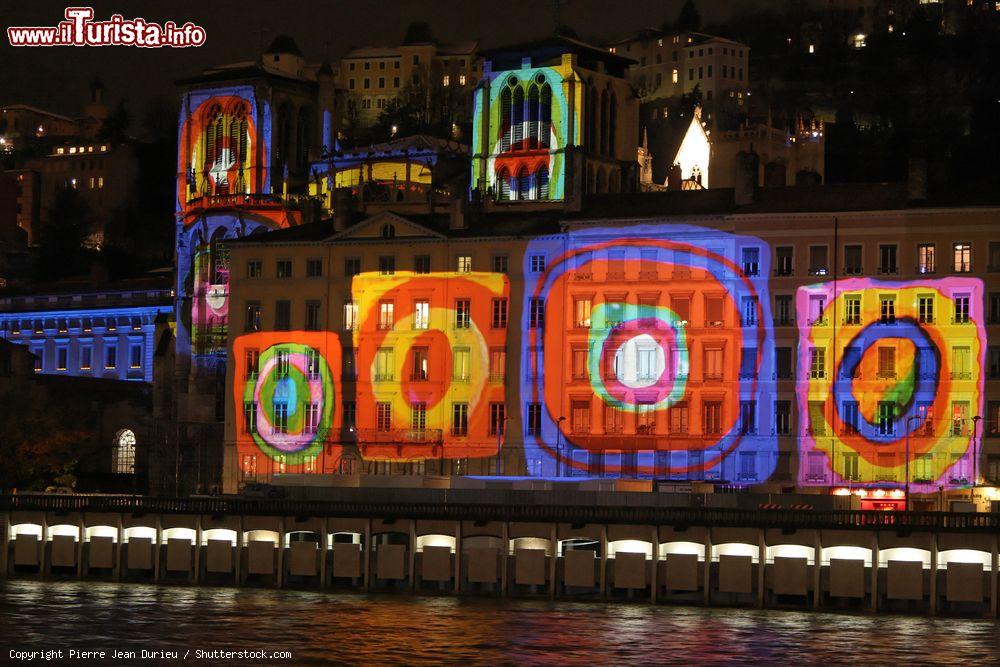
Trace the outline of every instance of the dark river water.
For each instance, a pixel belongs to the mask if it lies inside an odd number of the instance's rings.
[[[290,657],[275,659],[254,654],[200,660],[201,664],[429,664],[647,664],[740,664],[913,665],[934,664],[961,665],[1000,664],[1000,623],[985,620],[826,614],[785,611],[674,607],[619,603],[606,604],[440,597],[374,596],[252,589],[166,587],[130,584],[0,581],[0,664],[13,662],[11,650],[63,650],[65,660],[74,664],[168,664],[174,660],[143,660],[141,651],[176,651],[193,663],[199,650],[289,651]],[[105,658],[69,660],[68,650],[106,650]],[[136,651],[136,659],[112,660],[110,651]]]

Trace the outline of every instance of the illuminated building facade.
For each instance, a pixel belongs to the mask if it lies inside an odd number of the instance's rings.
[[[226,240],[295,226],[319,212],[319,204],[307,194],[309,163],[334,143],[339,107],[330,66],[308,66],[293,39],[279,35],[257,61],[216,67],[178,83],[183,87],[178,133],[176,260],[176,414],[179,445],[198,452],[172,456],[181,459],[190,479],[218,454],[225,395],[226,341],[229,318],[229,258]]]
[[[1000,479],[1000,347],[988,343],[1000,317],[1000,244],[990,235],[997,209],[911,209],[894,195],[837,189],[826,203],[817,192],[800,202],[765,199],[740,207],[709,192],[663,192],[595,202],[586,213],[487,214],[472,227],[447,217],[379,214],[339,232],[324,223],[232,244],[234,310],[243,322],[228,338],[237,365],[229,374],[224,479],[228,488],[281,473],[455,474],[545,477],[650,477],[754,485],[904,487],[908,471],[913,493],[959,488],[975,479]],[[269,438],[297,449],[279,453]]]
[[[151,383],[153,379],[153,358],[159,335],[167,325],[172,309],[172,290],[161,282],[136,283],[117,286],[113,289],[0,295],[0,337],[10,342],[27,347],[34,357],[35,373],[74,377],[87,377]]]
[[[363,127],[371,127],[388,108],[403,103],[414,103],[428,115],[435,113],[437,108],[447,107],[455,122],[466,123],[470,120],[472,91],[479,80],[481,63],[477,54],[478,43],[473,41],[455,44],[438,44],[430,42],[404,44],[394,47],[363,47],[353,49],[343,56],[338,64],[338,86],[346,91],[349,120]]]
[[[471,188],[482,196],[491,196],[494,202],[539,202],[576,200],[585,193],[632,192],[638,184],[635,161],[637,101],[624,73],[629,60],[569,38],[557,37],[539,42],[484,53],[483,76],[475,95],[473,129]]]
[[[659,30],[646,30],[631,37],[611,44],[609,51],[635,61],[628,69],[628,78],[644,102],[667,98],[677,98],[698,88],[705,102],[710,103],[732,98],[741,103],[748,86],[750,49],[747,45],[725,38],[696,32],[672,33]]]

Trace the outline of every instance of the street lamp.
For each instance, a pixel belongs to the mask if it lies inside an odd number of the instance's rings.
[[[556,472],[556,477],[561,477],[561,470],[562,466],[561,457],[561,439],[562,423],[567,420],[565,416],[560,416],[557,421],[557,449]]]
[[[979,459],[978,444],[978,440],[977,436],[980,422],[982,418],[980,415],[972,416],[973,426],[972,438],[973,440],[973,479],[972,483],[973,491],[973,497],[975,488],[978,484],[978,463]]]
[[[905,511],[910,512],[910,435],[911,429],[910,425],[914,419],[919,420],[923,419],[918,415],[912,415],[906,419],[905,462]]]

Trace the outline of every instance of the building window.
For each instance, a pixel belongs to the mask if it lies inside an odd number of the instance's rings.
[[[969,322],[969,317],[970,299],[969,295],[964,294],[954,295],[955,313],[955,323],[960,324],[965,324]]]
[[[418,330],[424,330],[429,328],[429,301],[425,299],[422,299],[414,302],[413,329]]]
[[[971,243],[963,242],[953,243],[953,270],[957,273],[967,273],[971,271],[971,257],[972,247]]]
[[[492,382],[503,382],[505,377],[506,357],[506,348],[491,348],[489,360],[489,380]]]
[[[491,326],[495,329],[503,329],[507,328],[508,312],[508,300],[505,298],[494,298],[492,301],[492,311]]]
[[[489,435],[494,436],[500,436],[504,435],[504,429],[506,418],[506,412],[504,403],[495,402],[490,404],[490,412]]]
[[[88,346],[82,346],[80,349],[80,370],[90,370],[92,366],[92,347]]]
[[[312,331],[317,331],[321,330],[320,317],[320,301],[311,300],[306,302],[305,326],[305,330]]]
[[[468,403],[453,403],[452,428],[452,434],[456,436],[468,436],[468,427],[469,407]]]
[[[246,274],[247,278],[261,278],[263,273],[262,268],[262,260],[247,260],[247,269]]]
[[[820,275],[824,276],[828,274],[828,247],[824,245],[822,246],[809,246],[809,271],[810,275]]]
[[[504,274],[508,273],[509,259],[507,255],[497,255],[492,257],[492,271],[495,273],[500,273]]]
[[[927,295],[918,295],[918,317],[920,323],[934,323],[934,297],[931,293]]]
[[[138,369],[142,367],[142,344],[134,344],[130,346],[130,368],[134,369]]]
[[[721,434],[722,426],[722,403],[718,401],[706,401],[703,406],[703,433],[707,435]]]
[[[288,278],[292,277],[292,260],[278,260],[276,264],[276,278]]]
[[[465,329],[470,328],[471,320],[471,301],[467,299],[457,299],[455,303],[455,327],[459,329]]]
[[[861,311],[861,297],[849,295],[850,296],[845,297],[845,314],[844,323],[848,325],[860,325],[862,320]]]
[[[379,256],[379,273],[384,276],[389,275],[393,275],[395,272],[395,256]]]
[[[261,306],[259,302],[247,302],[246,309],[245,332],[255,332],[261,330]]]
[[[863,246],[855,244],[856,245],[844,245],[844,257],[843,270],[845,275],[861,275],[863,272]]]
[[[275,376],[279,378],[288,378],[290,366],[290,354],[288,350],[279,350],[276,355],[275,368]]]
[[[880,298],[880,320],[882,324],[895,324],[895,297],[891,295],[882,295]]]
[[[275,306],[275,330],[280,331],[286,331],[291,329],[291,301],[287,300],[277,300]]]
[[[245,434],[257,434],[257,403],[254,401],[244,401],[243,406],[243,429]]]
[[[306,276],[312,278],[322,276],[322,260],[317,258],[312,259],[307,259],[306,266]]]
[[[113,343],[105,348],[105,369],[115,369],[117,366],[117,348]]]
[[[429,255],[418,255],[414,257],[414,272],[420,274],[426,274],[431,272],[431,259]]]
[[[245,355],[245,378],[243,379],[250,380],[254,379],[258,376],[259,368],[259,350],[255,349],[247,349]]]
[[[810,379],[824,379],[826,375],[825,372],[825,349],[814,347],[810,349]]]
[[[133,474],[135,471],[135,458],[136,438],[134,432],[129,429],[123,429],[116,434],[114,455],[113,460],[113,471],[117,474]]]
[[[375,374],[375,380],[382,382],[394,380],[394,350],[391,348],[379,348],[376,353]]]
[[[357,328],[358,318],[358,306],[353,301],[347,300],[344,304],[343,308],[344,312],[344,330],[348,331],[352,331]]]
[[[742,248],[742,266],[744,275],[751,277],[760,276],[760,249],[755,247],[753,248]]]
[[[453,357],[453,380],[457,382],[468,382],[470,378],[471,364],[471,352],[469,348],[454,348],[452,353]]]
[[[468,273],[472,271],[472,256],[459,256],[457,259],[457,271],[460,273]]]
[[[894,274],[898,273],[897,255],[897,245],[893,244],[879,245],[879,274]]]
[[[545,269],[545,255],[531,255],[529,258],[529,271],[532,273],[542,273]]]
[[[423,437],[426,429],[426,422],[427,406],[426,402],[418,402],[411,405],[411,411],[410,427],[418,437]]]
[[[788,326],[792,324],[793,317],[792,313],[793,309],[793,297],[790,295],[775,295],[775,310],[774,317],[776,326]]]
[[[393,328],[394,324],[394,302],[390,301],[381,301],[379,304],[379,313],[378,328],[381,330],[389,330]]]
[[[936,270],[936,258],[935,254],[936,248],[935,244],[931,243],[923,243],[918,245],[917,251],[918,257],[918,273],[923,274],[933,274]]]
[[[575,316],[574,320],[576,328],[589,328],[591,325],[592,301],[591,297],[581,297],[574,300],[574,310]]]
[[[544,328],[544,298],[540,297],[532,297],[529,302],[529,328],[536,329]]]
[[[791,432],[791,401],[783,400],[775,401],[775,431],[777,435],[789,435]]]
[[[344,273],[345,277],[352,277],[361,274],[361,259],[358,257],[349,257],[345,259],[345,266]]]
[[[429,367],[429,355],[428,348],[424,347],[412,347],[412,353],[411,380],[416,381],[424,381],[428,379]]]
[[[64,347],[59,347],[56,351],[56,370],[64,371],[67,370],[68,364],[68,348]]]

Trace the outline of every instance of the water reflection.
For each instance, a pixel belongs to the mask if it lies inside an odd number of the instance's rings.
[[[997,664],[1000,660],[1000,624],[987,620],[821,614],[803,612],[672,607],[637,604],[606,604],[440,597],[374,596],[252,589],[167,587],[131,584],[0,581],[0,645],[9,648],[229,649],[291,649],[294,664],[325,662],[384,664],[442,663],[491,664],[664,664],[773,663],[882,664]]]

